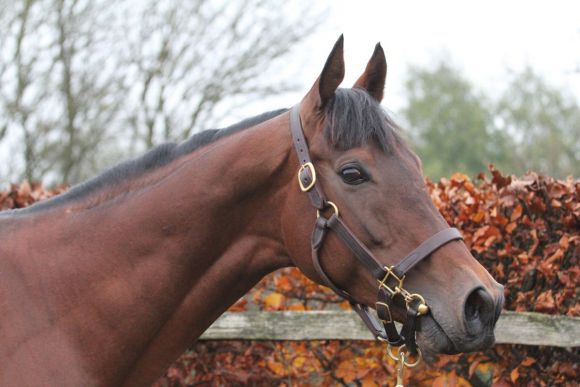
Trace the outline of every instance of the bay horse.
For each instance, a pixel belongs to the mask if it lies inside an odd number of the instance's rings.
[[[61,195],[25,209],[0,214],[0,385],[37,386],[93,386],[114,385],[141,386],[152,382],[225,311],[265,275],[282,267],[296,266],[312,280],[337,288],[362,308],[375,307],[377,280],[360,261],[359,253],[330,230],[315,262],[312,258],[313,245],[310,236],[316,216],[315,191],[325,191],[318,219],[340,219],[363,250],[389,270],[405,255],[448,226],[431,201],[424,183],[420,160],[403,141],[394,122],[379,105],[382,99],[387,67],[382,47],[378,43],[367,67],[353,88],[338,88],[344,77],[343,42],[342,35],[332,50],[319,77],[297,107],[263,114],[225,129],[202,132],[184,143],[163,145]],[[426,304],[415,332],[420,349],[431,354],[482,350],[494,343],[493,329],[503,302],[503,289],[474,258],[457,236],[427,254],[405,277],[405,288],[422,297]],[[290,126],[297,118],[307,146],[311,168],[295,153]],[[392,307],[393,318],[406,321],[404,304]],[[295,181],[299,165],[302,180]]]

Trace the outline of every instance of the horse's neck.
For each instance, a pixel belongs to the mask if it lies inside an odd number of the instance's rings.
[[[154,377],[189,345],[230,305],[246,292],[265,274],[290,263],[281,240],[280,219],[285,186],[293,172],[287,160],[291,152],[290,136],[287,130],[287,114],[253,128],[243,131],[202,148],[178,161],[179,167],[166,166],[163,177],[151,176],[152,184],[145,184],[135,191],[85,210],[81,208],[52,218],[36,215],[32,233],[20,241],[27,262],[22,270],[28,278],[27,296],[46,334],[41,337],[49,347],[67,345],[68,358],[78,356],[88,374],[101,382],[139,384]],[[31,327],[21,334],[31,336],[36,324],[15,313],[10,323]],[[13,347],[13,351],[26,353],[34,348]],[[4,360],[10,361],[11,353],[0,350]]]

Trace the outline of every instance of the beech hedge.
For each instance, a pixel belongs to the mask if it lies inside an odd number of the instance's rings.
[[[490,165],[490,171],[473,179],[459,173],[436,182],[426,181],[432,199],[449,224],[462,230],[467,245],[475,256],[499,282],[505,284],[506,309],[573,316],[580,316],[580,181],[571,178],[560,180],[530,172],[520,178],[506,176]],[[394,378],[395,363],[386,355],[383,343],[332,340],[326,341],[282,342],[254,341],[199,341],[168,369],[165,375],[156,382],[155,386],[232,385],[331,385],[368,386],[392,385]],[[578,386],[580,357],[578,348],[567,349],[516,345],[497,345],[493,349],[480,353],[439,357],[435,362],[406,373],[406,383],[417,386]],[[323,287],[310,282],[295,268],[279,270],[266,277],[250,292],[232,306],[231,311],[260,310],[316,310],[330,308],[349,308],[348,304]],[[66,191],[63,186],[48,191],[40,185],[23,182],[0,192],[0,210],[25,207],[35,202]]]

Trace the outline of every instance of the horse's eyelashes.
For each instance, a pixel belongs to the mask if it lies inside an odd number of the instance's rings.
[[[359,170],[355,168],[351,167],[352,168],[347,168],[342,171],[343,176],[348,177],[356,178],[361,176],[361,174]]]
[[[341,169],[339,174],[344,182],[348,184],[353,185],[361,184],[368,180],[368,176],[363,170],[358,167],[354,165],[347,165]]]

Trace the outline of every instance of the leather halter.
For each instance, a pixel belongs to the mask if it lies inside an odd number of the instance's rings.
[[[444,229],[422,243],[396,265],[388,267],[378,261],[366,246],[361,242],[341,219],[336,205],[325,198],[316,178],[316,171],[310,157],[300,118],[300,104],[293,106],[290,112],[290,125],[293,141],[299,160],[298,182],[302,191],[307,193],[313,206],[318,211],[311,242],[313,264],[322,281],[336,293],[350,302],[353,308],[357,312],[373,335],[379,340],[388,342],[391,346],[400,346],[404,344],[411,355],[417,354],[415,335],[417,319],[430,311],[421,295],[410,293],[403,288],[405,275],[421,261],[440,248],[450,242],[463,239],[459,231],[454,228]],[[332,230],[354,254],[357,259],[366,267],[379,282],[379,286],[376,307],[377,314],[381,322],[371,313],[368,307],[355,301],[350,294],[334,284],[322,267],[319,254],[328,230]],[[397,332],[390,310],[397,298],[406,304],[407,316],[401,332]],[[329,208],[333,208],[333,214],[327,218],[321,216],[321,211]]]

